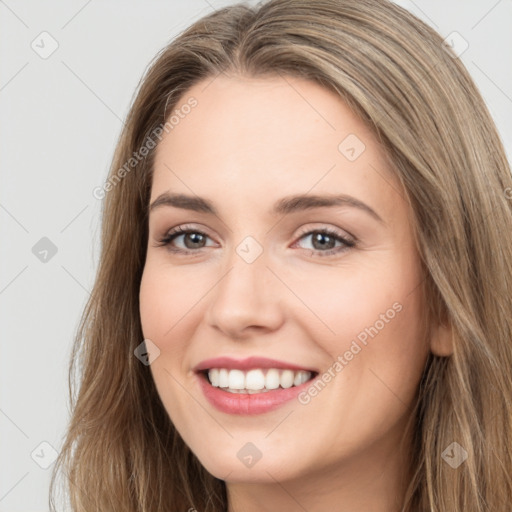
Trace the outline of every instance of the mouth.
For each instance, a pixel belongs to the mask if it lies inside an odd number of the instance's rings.
[[[213,407],[222,412],[235,415],[254,415],[272,411],[297,397],[320,373],[316,370],[280,361],[263,358],[252,357],[244,360],[236,360],[229,358],[217,358],[204,361],[195,367],[194,371],[198,379],[199,386],[204,396]]]
[[[306,370],[297,370],[274,368],[256,368],[246,371],[238,369],[220,368],[212,368],[198,372],[211,386],[226,392],[236,394],[251,394],[266,393],[280,389],[287,389],[300,386],[315,378],[318,374],[318,372]]]

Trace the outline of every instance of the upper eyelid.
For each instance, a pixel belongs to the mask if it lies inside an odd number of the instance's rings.
[[[165,231],[161,237],[162,238],[173,235],[187,234],[189,232],[196,232],[201,233],[207,236],[212,239],[214,238],[209,232],[207,228],[192,226],[194,225],[182,224],[177,226],[176,226]]]
[[[209,229],[201,226],[198,227],[192,224],[181,224],[165,230],[163,234],[156,237],[161,238],[174,234],[183,234],[183,232],[200,232],[212,238],[215,238],[209,234]],[[356,237],[346,230],[338,227],[326,226],[328,225],[317,222],[316,224],[320,224],[320,227],[307,227],[301,228],[300,232],[296,236],[300,237],[315,231],[331,231],[344,238],[344,234],[351,239],[356,240]]]
[[[347,231],[337,227],[336,228],[329,226],[323,225],[315,228],[311,226],[302,228],[298,234],[294,236],[294,245],[304,237],[306,236],[310,236],[315,232],[327,232],[337,237],[343,241],[355,245],[359,240]],[[173,241],[180,236],[190,233],[200,233],[215,241],[213,237],[209,234],[207,229],[201,227],[197,227],[191,224],[182,224],[167,230],[158,240],[161,241],[172,236],[172,241]],[[191,251],[197,251],[193,249],[188,249]]]

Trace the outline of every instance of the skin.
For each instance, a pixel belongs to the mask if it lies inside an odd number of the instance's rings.
[[[147,256],[140,289],[140,311],[144,337],[157,345],[161,353],[150,366],[161,400],[180,435],[210,473],[227,482],[229,511],[324,510],[396,512],[408,466],[407,435],[403,451],[399,446],[428,353],[449,354],[447,329],[436,327],[431,340],[425,341],[419,318],[424,307],[419,286],[423,277],[410,223],[411,212],[375,138],[362,121],[333,93],[312,82],[290,77],[221,76],[198,83],[185,93],[177,108],[193,96],[199,103],[162,140],[157,149],[150,203],[169,191],[208,198],[219,212],[215,215],[168,206],[155,207],[150,214]],[[254,355],[278,359],[324,372],[349,349],[353,340],[397,303],[402,307],[362,348],[306,406],[293,399],[273,412],[252,416],[236,416],[217,411],[203,396],[192,368],[204,359],[220,356],[243,358]],[[335,194],[348,194],[369,206],[382,218],[381,222],[362,209],[349,206],[322,207],[276,216],[268,212],[277,200],[293,194]],[[315,244],[310,231],[332,228],[341,236],[356,238],[356,245],[323,257],[322,253],[334,246]],[[173,227],[186,226],[207,235],[202,243],[181,234],[171,246],[196,252],[177,254],[158,243]],[[254,238],[264,251],[253,263],[247,263],[235,250],[248,235]],[[352,162],[337,147],[349,134],[355,134],[366,149]],[[252,468],[241,463],[236,453],[249,441],[263,454]],[[345,246],[337,240],[335,250]]]

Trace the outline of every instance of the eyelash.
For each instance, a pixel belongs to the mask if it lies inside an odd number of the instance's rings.
[[[323,257],[340,253],[356,246],[356,240],[350,240],[340,235],[337,231],[327,228],[306,231],[299,236],[298,241],[306,236],[312,235],[317,233],[327,235],[344,244],[344,247],[339,247],[323,251],[315,249],[310,249],[311,253],[317,253],[318,256]],[[168,233],[158,241],[160,242],[155,247],[161,247],[166,246],[171,252],[186,255],[196,253],[205,247],[195,249],[182,249],[170,246],[172,241],[179,236],[193,233],[202,235],[209,238],[207,234],[199,230],[181,226]]]

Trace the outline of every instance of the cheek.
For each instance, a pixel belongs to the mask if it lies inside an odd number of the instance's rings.
[[[155,290],[153,275],[147,270],[147,266],[146,264],[141,281],[139,295],[139,307],[142,330],[145,339],[154,339],[158,331],[159,305],[161,292]]]
[[[191,341],[204,316],[203,305],[209,289],[213,286],[215,279],[209,279],[205,276],[200,277],[193,265],[177,267],[173,267],[154,258],[148,258],[141,280],[139,297],[141,325],[144,337],[157,345],[161,353],[150,366],[155,382],[164,401],[173,396],[181,396],[181,389],[179,383],[183,383],[183,378],[189,378],[191,364]]]
[[[409,270],[388,266],[387,272],[367,269],[361,274],[342,274],[338,277],[316,281],[316,286],[305,282],[302,291],[309,300],[308,304],[335,333],[330,332],[324,327],[312,330],[313,316],[308,314],[309,322],[302,319],[302,330],[308,330],[309,335],[328,357],[319,378],[322,382],[315,388],[311,387],[306,395],[302,395],[305,414],[304,423],[310,422],[307,428],[314,429],[319,417],[326,426],[327,436],[332,435],[331,453],[325,453],[326,459],[339,456],[342,449],[355,450],[363,444],[369,444],[394,428],[412,404],[428,353],[428,346],[424,342],[419,321],[423,305],[418,285],[420,276],[411,266]]]
[[[139,297],[141,322],[144,338],[149,339],[159,347],[160,355],[150,364],[150,370],[159,395],[167,412],[175,424],[180,425],[187,416],[190,408],[190,396],[183,389],[183,372],[187,364],[187,350],[190,333],[185,331],[190,328],[190,322],[197,313],[194,307],[201,295],[199,288],[204,286],[190,286],[191,281],[181,269],[172,269],[149,258],[146,263],[141,281]]]
[[[147,260],[141,280],[139,299],[141,323],[145,338],[151,339],[159,344],[160,349],[171,348],[166,346],[160,346],[166,340],[170,341],[176,338],[173,334],[178,330],[182,329],[184,324],[194,316],[197,306],[208,289],[207,285],[192,271],[188,272],[182,268],[171,268],[167,265]]]
[[[411,327],[418,323],[420,309],[416,289],[420,280],[420,274],[413,262],[402,265],[376,254],[377,263],[371,262],[358,268],[346,266],[318,268],[313,276],[301,268],[295,275],[303,275],[308,277],[299,280],[291,274],[285,276],[297,297],[302,300],[303,306],[296,301],[296,312],[302,309],[303,315],[295,315],[295,319],[301,320],[305,329],[315,327],[316,336],[312,337],[332,349],[337,353],[342,349],[348,349],[343,343],[357,338],[363,344],[378,333]],[[403,321],[406,316],[408,321]]]
[[[386,258],[379,254],[376,262],[357,269],[338,268],[339,272],[318,272],[313,279],[304,280],[293,289],[299,296],[304,298],[313,314],[295,315],[302,327],[329,358],[326,369],[338,378],[330,379],[345,403],[349,403],[354,396],[359,396],[362,404],[373,403],[376,396],[384,402],[398,398],[408,404],[412,400],[428,353],[428,346],[425,342],[420,321],[424,305],[420,293],[421,274],[418,263],[413,254],[408,258],[394,254]]]

